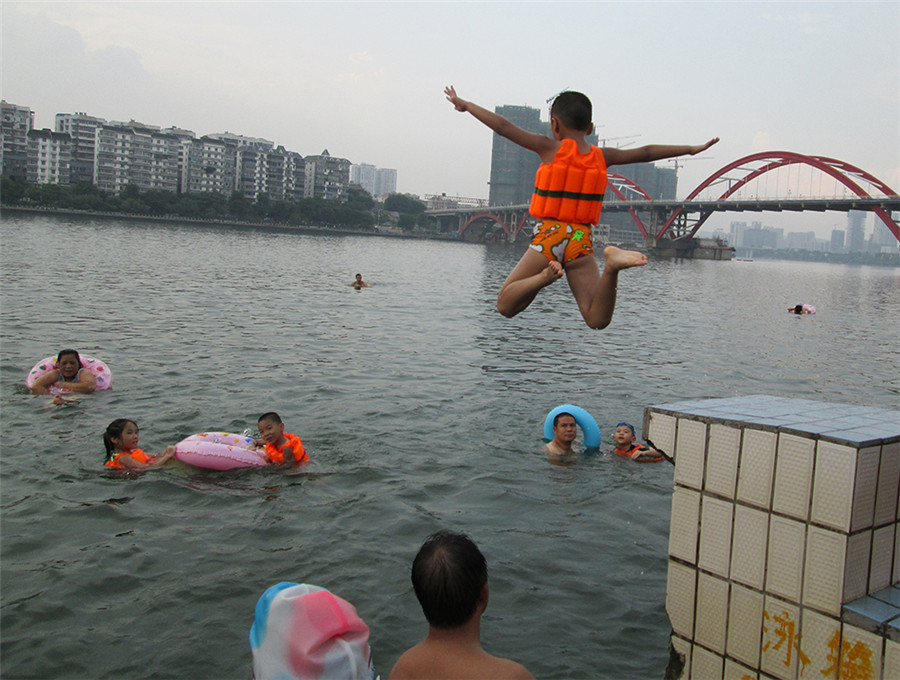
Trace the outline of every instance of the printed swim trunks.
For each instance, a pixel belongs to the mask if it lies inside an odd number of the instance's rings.
[[[587,255],[593,255],[593,249],[590,225],[565,224],[555,220],[544,219],[535,226],[532,239],[529,247],[537,252],[542,254],[550,261],[556,261],[563,265],[574,260]]]

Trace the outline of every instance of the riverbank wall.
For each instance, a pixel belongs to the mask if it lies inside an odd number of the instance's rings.
[[[669,540],[666,608],[672,627],[672,660],[666,678],[795,679],[808,677],[890,679],[900,675],[900,412],[876,408],[756,395],[745,397],[691,401],[646,408],[643,435],[658,448],[674,455],[675,467]]]
[[[131,214],[127,213],[87,211],[68,209],[10,206],[0,204],[0,216],[9,214],[51,215],[55,216],[170,223],[174,224],[234,227],[273,231],[286,231],[305,234],[334,235],[382,236],[407,239],[456,240],[444,235],[425,232],[403,232],[393,229],[378,228],[360,229],[305,225],[294,225],[270,221],[242,221],[221,219],[195,218],[167,215]]]

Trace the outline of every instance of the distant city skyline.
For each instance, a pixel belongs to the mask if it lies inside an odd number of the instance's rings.
[[[443,86],[453,84],[461,95],[490,109],[504,105],[529,105],[547,114],[546,100],[567,87],[584,92],[594,101],[594,120],[601,140],[632,136],[631,143],[701,143],[714,135],[723,139],[707,158],[687,161],[679,169],[678,195],[683,196],[721,166],[755,152],[781,149],[836,158],[858,165],[896,189],[900,184],[900,81],[896,47],[900,42],[900,2],[777,2],[767,3],[605,2],[355,3],[345,2],[132,2],[96,3],[5,0],[2,4],[2,98],[37,111],[36,126],[52,128],[55,113],[81,111],[113,120],[139,119],[150,124],[176,124],[198,131],[225,131],[271,139],[305,156],[327,149],[336,156],[398,170],[398,192],[488,197],[492,133],[466,115],[455,112],[443,97]],[[538,49],[575,22],[590,29],[596,40],[580,42],[576,51]],[[777,216],[787,229],[812,228],[825,239],[843,215]],[[709,226],[727,228],[730,219],[724,216]],[[390,27],[391,39],[373,26]]]

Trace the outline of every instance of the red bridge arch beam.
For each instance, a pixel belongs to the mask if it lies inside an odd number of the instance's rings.
[[[504,231],[507,235],[508,238],[510,233],[508,226],[504,222],[504,221],[494,214],[489,212],[485,212],[476,214],[469,218],[459,231],[459,236],[461,237],[467,228],[475,221],[483,218],[487,218],[497,223]]]
[[[620,200],[625,201],[630,200],[625,195],[621,188],[633,191],[641,196],[648,201],[652,201],[651,196],[639,185],[631,179],[619,174],[613,173],[608,173],[608,179],[607,190],[611,189]],[[627,208],[637,226],[643,238],[647,239],[648,233],[645,227],[633,208]]]
[[[515,238],[518,239],[519,235],[522,231],[523,227],[531,215],[526,211],[518,222],[515,229]]]
[[[787,165],[802,163],[822,171],[831,176],[862,198],[874,198],[855,182],[850,176],[857,176],[879,189],[885,196],[896,197],[897,193],[882,181],[862,169],[840,160],[819,156],[812,156],[790,152],[773,151],[749,155],[725,166],[702,182],[685,200],[690,201],[704,189],[727,173],[747,163],[759,161],[769,161],[764,165],[750,172],[742,179],[732,186],[716,200],[725,200],[743,186],[765,173]],[[883,208],[876,208],[872,211],[881,219],[898,240],[900,240],[900,229]],[[655,238],[660,239],[683,210],[679,207],[670,216]],[[690,237],[694,235],[710,215],[705,213],[691,229]]]

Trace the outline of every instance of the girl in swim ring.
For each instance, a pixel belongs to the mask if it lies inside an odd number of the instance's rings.
[[[78,352],[73,349],[66,349],[59,352],[57,356],[58,368],[49,371],[36,380],[31,387],[31,393],[36,394],[49,394],[51,386],[69,392],[86,394],[94,392],[96,388],[96,378],[90,370],[84,368]]]
[[[162,455],[156,456],[150,456],[137,447],[139,439],[139,428],[134,421],[127,419],[116,419],[108,426],[103,436],[104,443],[106,450],[106,459],[105,466],[128,470],[139,470],[161,465],[169,461],[174,455],[176,450],[174,446],[167,447]]]

